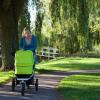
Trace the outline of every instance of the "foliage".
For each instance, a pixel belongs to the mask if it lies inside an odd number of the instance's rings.
[[[30,14],[28,10],[28,0],[26,0],[26,3],[25,1],[24,6],[21,12],[19,20],[19,33],[21,33],[22,32],[24,27],[29,26],[30,28]]]
[[[73,43],[76,43],[77,47],[80,47],[76,49],[78,50],[76,51],[81,51],[79,50],[85,51],[92,50],[93,46],[94,46],[93,43],[94,41],[98,43],[99,41],[99,37],[95,34],[96,33],[99,34],[97,30],[98,30],[99,26],[97,23],[99,22],[95,20],[95,26],[92,27],[92,30],[94,30],[96,26],[96,32],[94,33],[94,38],[93,36],[93,32],[90,31],[89,28],[90,27],[92,26],[89,24],[93,23],[93,22],[90,17],[90,15],[94,16],[92,17],[93,19],[97,18],[99,13],[99,12],[98,8],[99,10],[100,3],[96,0],[97,1],[93,0],[90,1],[86,0],[58,0],[60,1],[56,0],[51,0],[50,7],[51,15],[54,29],[55,31],[55,27],[56,28],[54,24],[56,24],[56,22],[59,22],[59,24],[61,27],[61,31],[62,35],[66,36],[65,42],[66,44],[64,48],[69,48],[70,48],[70,46],[69,44],[68,46],[69,40],[68,43],[66,43],[68,39],[71,41],[73,39],[68,38],[67,38],[70,33],[70,31],[73,31],[73,33],[74,34],[70,35],[77,38],[77,42],[75,39],[73,42]],[[74,48],[74,44],[72,45],[72,49]],[[70,53],[70,49],[67,51],[65,52],[68,52],[69,51]],[[94,13],[94,12],[98,12],[98,13]],[[65,49],[62,51],[64,52]],[[59,32],[58,30],[57,34]],[[69,22],[70,20],[70,24]],[[73,30],[74,28],[74,32]],[[67,29],[67,33],[66,31]],[[71,50],[73,51],[75,50]],[[75,52],[71,52],[73,53]],[[94,17],[95,15],[95,18]],[[68,26],[70,27],[67,27]]]
[[[31,0],[31,2],[33,6],[33,7],[36,11],[36,19],[34,15],[35,20],[34,24],[35,22],[35,28],[33,30],[37,38],[38,46],[38,50],[40,50],[40,49],[43,44],[43,37],[41,31],[42,33],[42,27],[44,15],[43,2],[45,1],[41,0]]]

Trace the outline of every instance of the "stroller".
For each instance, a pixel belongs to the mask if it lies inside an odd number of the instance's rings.
[[[23,51],[25,50],[18,50],[15,54],[15,70],[14,77],[12,79],[12,91],[15,91],[15,85],[16,87],[19,83],[21,86],[21,95],[24,96],[26,86],[29,87],[29,85],[35,85],[35,90],[38,91],[38,80],[39,79],[35,78],[35,69],[33,69],[34,61],[33,52],[29,50]]]

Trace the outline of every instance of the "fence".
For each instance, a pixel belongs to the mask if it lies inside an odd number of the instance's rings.
[[[57,48],[47,47],[43,47],[39,53],[38,51],[38,56],[40,57],[44,57],[49,59],[52,58],[56,58],[59,54],[59,50]]]

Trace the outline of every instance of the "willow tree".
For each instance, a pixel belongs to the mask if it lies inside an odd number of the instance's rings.
[[[4,70],[11,69],[13,66],[13,60],[11,54],[11,52],[12,44],[15,49],[15,51],[18,47],[18,21],[20,14],[22,6],[23,7],[25,0],[0,0],[0,26],[1,34],[0,32],[1,39],[2,53],[1,51],[2,55],[2,69]]]
[[[91,35],[92,33],[92,37],[90,36],[89,35],[89,40],[93,41],[92,42],[90,46],[96,45],[96,46],[100,44],[100,19],[99,21],[100,17],[100,0],[91,0],[91,2],[89,2],[89,10],[90,8],[89,12],[90,10],[89,18],[90,16],[89,20],[90,32]]]
[[[63,42],[62,46],[60,41],[59,45],[60,43],[60,46],[61,44],[60,48],[65,48],[64,52],[65,51],[66,52],[71,52],[71,54],[73,50],[73,54],[75,50],[74,49],[74,45],[78,45],[78,43],[75,38],[72,44],[71,42],[72,46],[71,47],[70,43],[65,43],[70,41],[72,42],[72,37],[77,38],[77,33],[76,35],[77,28],[76,30],[77,24],[77,16],[78,10],[77,12],[78,1],[76,0],[58,0],[60,1],[56,0],[51,0],[51,8],[50,6],[51,10],[51,14],[53,22],[53,28],[56,22],[60,22],[59,23],[61,27],[61,32],[62,38],[59,40],[63,41],[63,40],[66,42]],[[70,33],[71,31],[71,35]],[[69,47],[69,51],[68,50]],[[64,38],[63,37],[64,35]]]
[[[89,44],[88,40],[89,32],[89,11],[88,4],[88,0],[78,0],[79,12],[78,20],[79,24],[79,30],[81,34],[82,39],[81,37],[82,45],[81,43],[83,50],[86,50],[84,51],[88,50],[89,45],[87,44]]]
[[[44,16],[43,5],[43,1],[39,0],[35,0],[35,3],[34,3],[36,7],[36,15],[35,28],[35,33],[37,37],[38,43],[38,47],[41,47],[43,41],[42,40],[42,34],[41,33],[43,21]]]
[[[73,31],[73,34],[78,31],[79,34],[82,38],[79,40],[83,42],[79,44],[81,45],[81,47],[86,49],[88,45],[88,38],[87,40],[88,34],[88,29],[89,29],[88,27],[89,23],[88,25],[89,21],[89,13],[88,2],[90,1],[86,0],[51,0],[51,14],[53,21],[53,22],[58,21],[60,21],[60,25],[62,26],[62,33],[66,34],[67,37],[67,39],[70,34],[67,30],[67,32],[63,32],[67,29],[68,30],[70,30],[70,26],[69,28],[70,25],[66,27],[66,23],[64,22],[68,22],[70,19],[72,30],[70,31]],[[77,28],[75,31],[76,25],[78,29]],[[74,19],[74,24],[73,22]],[[74,35],[72,36],[74,36],[77,37]],[[73,30],[74,28],[74,32]],[[78,35],[77,33],[76,35]],[[77,41],[76,43],[78,43]]]

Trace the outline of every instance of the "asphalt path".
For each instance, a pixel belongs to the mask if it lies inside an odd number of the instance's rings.
[[[81,70],[66,72],[51,72],[43,74],[36,75],[37,79],[38,77],[39,83],[39,89],[36,93],[35,88],[35,87],[31,85],[29,89],[26,88],[25,95],[26,96],[21,96],[21,87],[20,85],[16,86],[15,90],[13,93],[11,90],[11,82],[6,83],[8,84],[0,85],[0,100],[62,100],[58,94],[57,89],[56,89],[61,79],[62,79],[66,76],[73,75],[73,74],[88,73],[100,73],[100,70],[96,69],[98,70]]]

